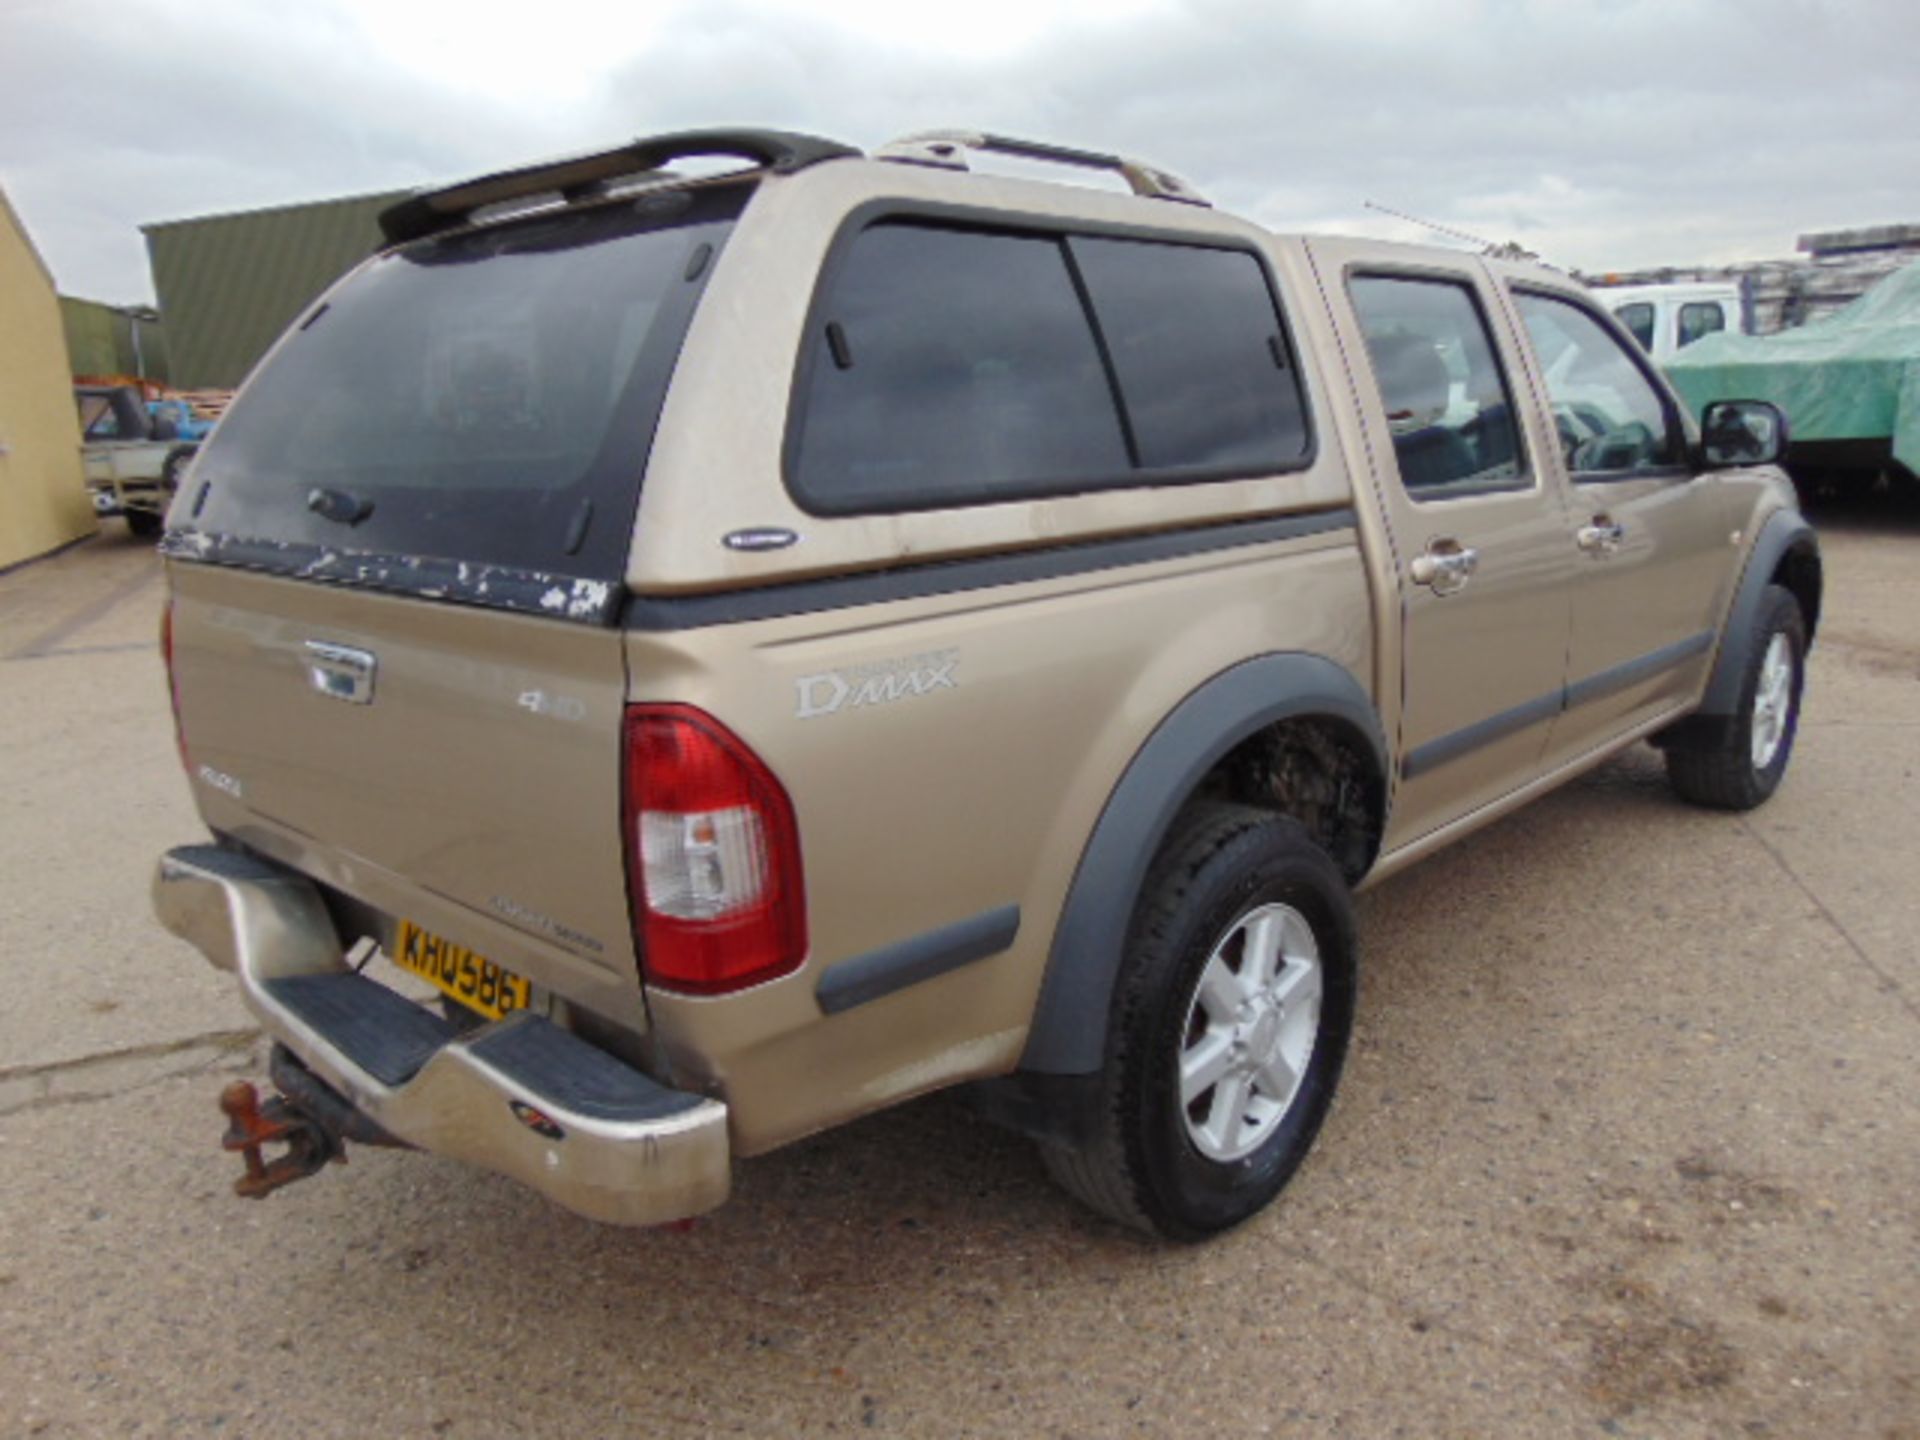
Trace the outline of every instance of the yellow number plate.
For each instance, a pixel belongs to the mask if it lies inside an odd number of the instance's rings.
[[[514,1010],[527,1008],[530,1000],[531,983],[478,954],[403,919],[399,924],[394,960],[400,967],[423,978],[457,1002],[489,1018],[497,1019]]]

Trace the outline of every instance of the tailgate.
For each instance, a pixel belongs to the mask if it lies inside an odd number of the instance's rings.
[[[208,824],[372,904],[394,918],[411,918],[616,1018],[634,1019],[638,996],[620,830],[620,740],[625,671],[618,629],[337,587],[175,560],[169,564],[173,595],[173,666],[187,765]],[[608,994],[632,997],[618,1008],[605,1002]]]

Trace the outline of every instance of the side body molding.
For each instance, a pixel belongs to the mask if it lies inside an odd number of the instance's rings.
[[[1129,765],[1107,803],[1082,855],[1056,933],[1020,1070],[1034,1074],[1083,1075],[1099,1070],[1104,1058],[1107,1013],[1135,901],[1151,859],[1177,812],[1209,769],[1241,741],[1267,725],[1296,716],[1323,716],[1343,722],[1366,741],[1380,777],[1389,774],[1381,725],[1370,698],[1349,671],[1320,655],[1284,653],[1250,659],[1216,676],[1191,693],[1161,722]]]
[[[1739,707],[1741,682],[1748,664],[1747,647],[1752,625],[1763,595],[1783,557],[1796,550],[1806,554],[1817,569],[1819,553],[1817,538],[1811,525],[1796,510],[1777,510],[1766,520],[1750,552],[1723,629],[1720,648],[1698,716],[1731,716]],[[1817,605],[1807,618],[1810,638],[1817,618]]]

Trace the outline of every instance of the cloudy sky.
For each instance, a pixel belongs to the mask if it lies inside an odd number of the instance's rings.
[[[1593,269],[1786,255],[1804,231],[1920,218],[1920,4],[1913,0],[973,0],[935,5],[908,0],[510,0],[0,0],[0,177],[65,291],[122,303],[152,298],[140,222],[411,186],[668,129],[741,122],[812,131],[869,147],[918,128],[968,126],[1141,155],[1186,176],[1223,205],[1278,227],[1416,237],[1415,230],[1363,208],[1368,199],[1495,240],[1518,239],[1557,264]]]

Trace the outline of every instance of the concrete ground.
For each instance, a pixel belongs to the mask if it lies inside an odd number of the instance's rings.
[[[1669,798],[1656,755],[1643,748],[1362,897],[1365,993],[1346,1085],[1318,1149],[1278,1205],[1242,1230],[1201,1248],[1158,1248],[1091,1218],[1050,1188],[1029,1148],[939,1096],[741,1166],[734,1201],[687,1234],[598,1229],[499,1179],[430,1157],[372,1151],[259,1205],[233,1198],[213,1097],[229,1077],[261,1074],[261,1046],[225,981],[149,919],[145,883],[156,852],[198,834],[173,747],[155,639],[161,588],[154,556],[112,524],[102,538],[0,579],[0,973],[11,996],[0,1019],[0,1435],[595,1436],[657,1434],[1576,1436],[1920,1437],[1920,883],[1920,519],[1861,510],[1824,517],[1830,596],[1793,771],[1775,801],[1747,818],[1693,812]]]

